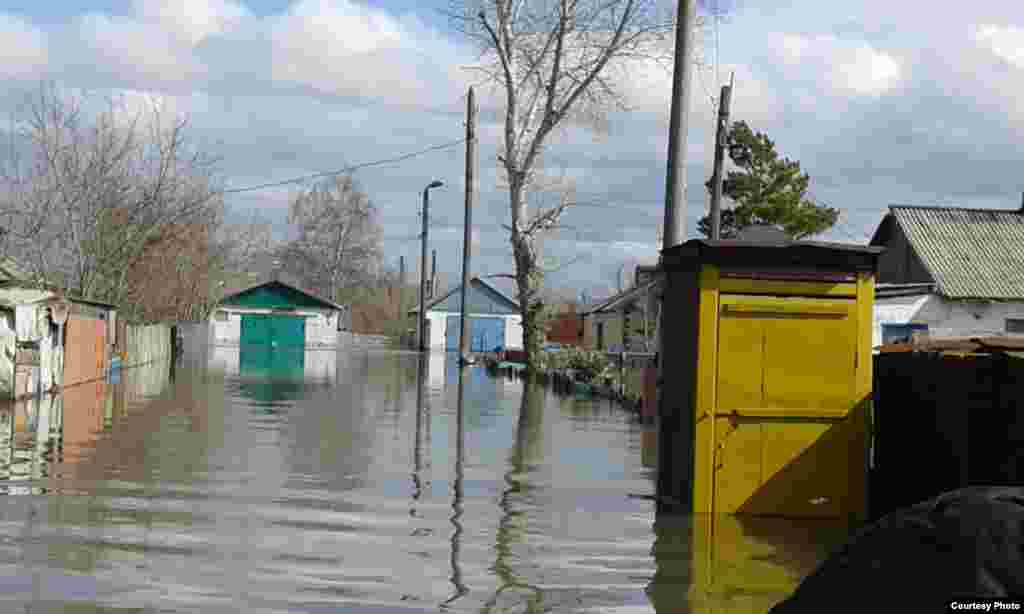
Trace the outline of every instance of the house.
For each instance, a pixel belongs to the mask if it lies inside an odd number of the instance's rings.
[[[583,314],[583,337],[582,344],[585,349],[614,352],[622,351],[645,352],[654,350],[652,342],[656,328],[662,283],[655,265],[642,265],[637,267],[633,286],[603,301]]]
[[[1010,335],[1024,335],[1024,210],[994,210],[940,207],[892,206],[871,239],[871,245],[887,248],[880,258],[874,322],[874,346],[909,339],[913,334],[948,337]]]
[[[561,305],[559,310],[549,319],[546,329],[546,342],[564,345],[581,345],[583,339],[582,318],[575,304],[570,304]]]
[[[466,301],[470,327],[470,351],[475,352],[491,351],[498,347],[509,349],[518,349],[523,347],[522,319],[517,302],[478,277],[474,277],[467,292]],[[432,349],[458,350],[461,331],[461,284],[425,305],[427,346]],[[418,306],[408,312],[415,319],[419,311]]]
[[[67,387],[104,378],[107,373],[115,333],[116,309],[110,304],[63,296],[57,290],[32,281],[27,273],[12,260],[6,259],[0,265],[0,398],[11,399],[37,395],[56,388]]]
[[[210,317],[210,333],[213,346],[305,348],[338,348],[338,330],[343,322],[346,308],[296,284],[283,281],[275,277],[241,288],[226,290]]]

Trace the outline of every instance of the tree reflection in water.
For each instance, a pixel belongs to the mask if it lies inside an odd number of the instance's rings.
[[[497,532],[495,548],[497,556],[491,570],[498,577],[500,584],[495,593],[485,604],[481,611],[488,614],[496,609],[503,611],[498,605],[503,593],[509,590],[526,594],[525,614],[534,614],[544,611],[544,596],[542,591],[517,576],[511,564],[515,557],[512,546],[523,543],[527,514],[512,507],[517,500],[528,498],[535,488],[528,479],[533,468],[543,461],[543,430],[544,390],[542,383],[528,376],[523,381],[523,390],[514,446],[509,461],[510,469],[505,475],[505,481],[508,486],[502,493],[499,504],[503,512]]]

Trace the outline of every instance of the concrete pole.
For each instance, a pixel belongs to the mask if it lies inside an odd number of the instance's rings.
[[[436,296],[437,290],[436,286],[437,272],[436,262],[437,250],[433,248],[431,256],[431,276],[428,296],[432,299]]]
[[[716,141],[712,182],[712,193],[710,205],[711,239],[716,240],[721,239],[721,204],[723,175],[724,153],[729,126],[729,118],[732,84],[722,86],[719,104],[719,111],[717,120]]]
[[[668,151],[664,223],[662,239],[663,250],[682,243],[685,236],[683,225],[686,219],[686,176],[685,169],[693,52],[693,36],[696,13],[695,0],[678,0],[673,82]],[[659,455],[657,493],[659,500],[658,510],[663,509],[664,498],[676,490],[677,472],[684,468],[672,466],[675,455],[666,453],[675,446],[687,445],[682,441],[677,441],[678,425],[679,420],[693,420],[692,416],[677,415],[675,399],[666,399],[663,393],[666,370],[662,350],[667,344],[665,333],[666,309],[662,306],[659,317],[657,354],[658,440]],[[668,286],[663,283],[662,292]]]
[[[470,278],[472,227],[472,213],[478,193],[477,174],[478,161],[477,156],[476,127],[477,113],[474,90],[470,87],[467,99],[466,148],[465,189],[465,207],[462,273],[462,282],[460,294],[460,325],[459,358],[462,365],[469,364],[469,320],[466,313],[467,309],[467,293],[470,282]]]
[[[683,242],[685,235],[684,226],[686,218],[686,156],[693,56],[693,37],[696,13],[695,0],[678,0],[677,24],[668,151],[663,240],[663,247],[668,248]]]
[[[423,192],[421,248],[419,304],[417,330],[417,347],[420,351],[424,351],[427,346],[427,341],[425,338],[425,321],[426,286],[428,226],[429,188],[425,188]]]

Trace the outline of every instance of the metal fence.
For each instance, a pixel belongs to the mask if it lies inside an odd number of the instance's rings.
[[[882,353],[874,357],[874,443],[872,477],[872,515],[876,516],[944,492],[971,485],[1015,485],[1024,481],[1024,400],[1024,358],[1002,353],[969,355],[932,352]]]

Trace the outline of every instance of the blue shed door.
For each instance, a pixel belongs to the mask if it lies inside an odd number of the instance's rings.
[[[479,353],[491,351],[500,346],[504,346],[504,337],[505,319],[498,317],[474,317],[469,318],[470,330],[470,351]],[[446,344],[447,350],[458,351],[461,324],[459,316],[447,316]]]

